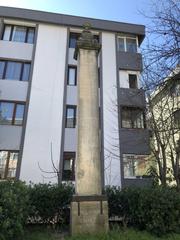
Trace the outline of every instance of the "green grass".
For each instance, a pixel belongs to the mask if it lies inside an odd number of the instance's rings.
[[[88,235],[73,237],[68,236],[64,237],[62,235],[52,231],[53,230],[35,228],[35,229],[32,228],[27,230],[25,236],[23,240],[180,240],[180,234],[172,234],[159,238],[152,235],[151,234],[144,231],[137,231],[133,229],[121,230],[113,230],[111,231],[107,234],[103,234],[96,236],[92,236]]]

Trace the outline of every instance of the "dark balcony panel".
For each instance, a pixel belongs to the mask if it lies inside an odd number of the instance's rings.
[[[151,187],[152,185],[152,180],[153,182],[152,178],[148,177],[144,177],[142,178],[122,179],[122,186],[123,188],[128,187]]]
[[[0,18],[0,40],[2,37],[4,25],[3,20],[4,19]]]
[[[145,91],[142,89],[137,89],[123,88],[119,88],[118,95],[119,93],[119,105],[122,106],[131,106],[140,107],[144,108],[146,106],[145,97]]]
[[[142,71],[142,55],[139,53],[123,52],[118,51],[117,56],[117,60],[118,68],[123,70],[127,70]]]
[[[141,154],[143,155],[150,154],[149,135],[149,130],[147,129],[129,129],[121,128],[120,131],[120,141],[121,153],[124,154]]]

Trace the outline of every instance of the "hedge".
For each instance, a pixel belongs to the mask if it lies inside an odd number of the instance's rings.
[[[18,181],[12,182],[8,181],[0,182],[0,240],[23,239],[24,228],[25,224],[29,223],[33,224],[37,223],[56,224],[56,225],[68,224],[69,218],[69,206],[74,189],[71,185],[63,184],[59,186],[55,184],[54,185],[48,184],[38,184],[27,186],[22,182]]]
[[[70,204],[74,189],[72,185],[63,184],[59,186],[55,184],[38,184],[27,186],[23,182],[17,181],[13,182],[5,181],[0,183],[0,240],[23,239],[23,232],[25,224],[52,224],[57,227],[65,225],[69,225]],[[105,192],[108,196],[109,212],[109,217],[118,216],[122,221],[124,226],[132,226],[141,230],[142,229],[155,233],[156,235],[160,235],[172,232],[180,232],[180,193],[174,188],[164,188],[160,187],[143,189],[133,188],[121,189],[117,187],[106,187]]]
[[[33,223],[53,224],[60,225],[69,224],[69,220],[70,214],[69,208],[74,189],[72,185],[63,184],[59,185],[53,184],[55,185],[47,184],[37,184],[33,185],[30,185],[29,190],[29,195],[31,208],[29,212],[29,215],[28,222]]]
[[[146,230],[159,236],[167,233],[174,232],[180,232],[180,193],[175,188],[171,188],[167,187],[166,188],[160,187],[139,189],[137,188],[131,188],[121,189],[117,187],[106,187],[106,193],[108,197],[109,211],[109,217],[117,216],[122,219],[123,225],[128,226],[132,226],[137,228],[141,230]]]
[[[23,183],[22,182],[18,182],[2,181],[4,182],[0,182],[0,240],[4,240],[19,239],[23,236],[23,230],[29,211],[29,201],[28,190],[27,186]]]

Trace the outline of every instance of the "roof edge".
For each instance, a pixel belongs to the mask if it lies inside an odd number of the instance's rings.
[[[120,22],[109,20],[98,19],[69,15],[62,14],[42,11],[36,10],[27,9],[10,7],[0,6],[0,17],[5,17],[22,20],[26,20],[36,22],[48,23],[53,24],[67,26],[78,27],[82,27],[84,23],[88,22],[92,25],[92,29],[108,31],[113,32],[120,32],[129,34],[133,34],[137,35],[139,39],[139,41],[140,45],[145,36],[145,27],[144,25],[129,23]]]

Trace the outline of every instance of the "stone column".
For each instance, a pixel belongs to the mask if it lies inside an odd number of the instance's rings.
[[[99,108],[98,85],[98,53],[100,49],[100,45],[97,41],[93,39],[93,35],[88,31],[84,30],[80,39],[77,43],[76,51],[78,63],[78,118],[77,122],[78,132],[78,137],[76,171],[76,195],[100,195],[102,186],[101,181],[100,151],[99,124]]]
[[[78,118],[77,122],[78,132],[78,142],[75,173],[76,177],[76,194],[73,198],[71,206],[71,231],[72,235],[87,233],[96,233],[101,231],[103,232],[108,230],[108,213],[107,200],[105,196],[102,196],[102,183],[100,155],[99,117],[98,75],[98,54],[101,48],[101,46],[93,36],[89,29],[91,25],[86,24],[81,36],[77,42],[74,56],[78,63]]]

